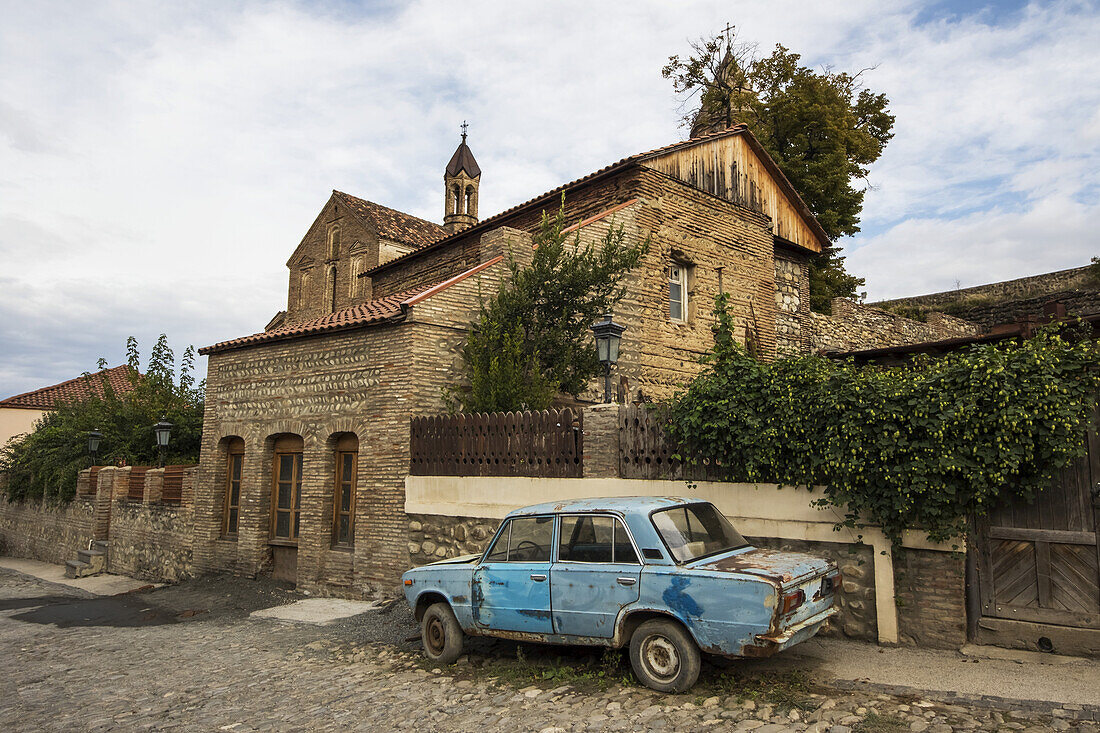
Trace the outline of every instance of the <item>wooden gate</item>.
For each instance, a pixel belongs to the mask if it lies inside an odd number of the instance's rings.
[[[1095,418],[1088,436],[1088,453],[1062,472],[1048,489],[1040,493],[1032,504],[1018,502],[998,508],[978,524],[979,581],[982,617],[987,617],[1089,629],[1100,629],[1100,460],[1100,445]]]

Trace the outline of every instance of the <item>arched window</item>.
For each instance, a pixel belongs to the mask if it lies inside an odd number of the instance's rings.
[[[277,436],[274,444],[271,536],[276,539],[297,540],[300,523],[301,494],[303,462],[303,441],[300,436],[289,434]]]
[[[331,260],[337,259],[339,255],[339,250],[340,232],[338,226],[334,226],[329,230],[328,247],[329,253],[328,258]]]
[[[234,538],[238,532],[241,488],[244,452],[244,440],[238,437],[228,439],[226,446],[227,455],[226,470],[225,493],[223,512],[223,535]]]
[[[309,286],[310,286],[310,270],[303,270],[300,274],[297,304],[298,308],[304,308],[307,303]]]
[[[473,186],[467,186],[465,190],[465,213],[470,214],[474,213],[475,209],[474,202],[474,190]]]
[[[335,461],[336,469],[334,487],[333,540],[336,545],[351,546],[354,540],[354,524],[358,447],[358,439],[354,434],[346,433],[338,438],[335,448]]]
[[[464,213],[462,209],[462,199],[460,186],[456,184],[453,188],[452,194],[454,205],[454,213],[459,214]]]

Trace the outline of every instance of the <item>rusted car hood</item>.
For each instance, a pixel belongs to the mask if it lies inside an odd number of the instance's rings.
[[[763,548],[751,548],[747,550],[737,550],[701,560],[689,567],[700,570],[748,574],[768,579],[783,585],[789,585],[815,575],[825,574],[833,565],[829,560],[802,553],[788,552]]]
[[[472,563],[478,560],[482,556],[479,554],[472,554],[445,559],[429,563],[429,565],[459,564]]]

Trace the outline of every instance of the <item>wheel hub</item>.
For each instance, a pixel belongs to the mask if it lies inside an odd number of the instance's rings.
[[[430,651],[434,654],[441,654],[444,648],[445,642],[445,632],[442,622],[437,618],[432,618],[429,622],[427,626],[424,642]]]
[[[680,660],[675,647],[666,637],[655,635],[645,640],[642,656],[651,672],[656,676],[664,680],[675,678],[679,671],[680,665]]]

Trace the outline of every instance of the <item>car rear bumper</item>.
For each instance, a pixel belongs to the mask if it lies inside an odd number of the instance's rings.
[[[742,656],[761,657],[767,657],[814,636],[827,620],[838,613],[838,609],[833,606],[821,612],[810,617],[795,625],[776,633],[756,635],[754,643],[745,646],[742,650]]]

